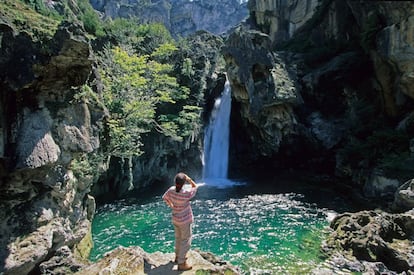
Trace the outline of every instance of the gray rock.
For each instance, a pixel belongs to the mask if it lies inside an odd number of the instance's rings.
[[[395,193],[393,205],[393,209],[397,211],[407,211],[414,208],[414,179],[411,179],[400,186],[398,190]]]
[[[22,124],[19,131],[19,136],[17,140],[17,151],[16,149],[17,161],[16,168],[37,168],[46,165],[55,163],[58,159],[60,154],[60,149],[54,140],[51,134],[51,128],[52,120],[46,109],[42,109],[44,111],[30,112],[27,108],[24,112]]]
[[[249,2],[249,10],[253,15],[256,23],[261,30],[269,34],[272,41],[277,41],[279,42],[284,41],[292,37],[298,29],[306,23],[310,19],[311,19],[315,12],[315,8],[319,5],[320,1],[316,0],[304,1],[297,0],[285,1],[277,1],[255,0]]]
[[[310,130],[315,137],[321,142],[326,149],[330,149],[339,143],[344,136],[345,132],[345,128],[342,121],[338,119],[329,119],[331,120],[326,119],[318,112],[313,112],[308,118],[310,126]]]
[[[290,61],[285,53],[275,53],[271,51],[271,42],[268,35],[254,30],[250,30],[244,27],[239,27],[231,34],[226,42],[223,52],[227,65],[227,74],[232,86],[232,94],[235,100],[241,104],[240,115],[244,121],[244,129],[254,144],[259,144],[258,152],[263,155],[270,155],[277,151],[283,138],[295,132],[296,118],[292,107],[302,102],[298,87],[295,63]]]
[[[179,272],[177,269],[177,264],[173,262],[175,255],[174,253],[159,253],[161,252],[149,253],[145,252],[142,248],[138,247],[120,247],[104,255],[102,259],[95,263],[81,270],[77,274],[81,275],[104,274],[119,274],[125,272],[129,274],[172,274],[177,273],[184,274],[224,274],[229,275],[241,274],[239,269],[225,262],[219,260],[211,254],[190,250],[187,255],[187,262],[194,267],[190,271]],[[208,261],[213,258],[213,261]]]
[[[47,274],[62,275],[75,273],[86,266],[86,263],[80,261],[74,257],[72,252],[68,246],[63,246],[56,251],[53,257],[46,261],[41,263],[39,267],[41,274]]]
[[[1,78],[15,80],[4,82],[0,91],[2,98],[7,99],[2,105],[2,111],[9,112],[13,109],[13,113],[6,116],[2,113],[1,126],[3,133],[11,133],[2,137],[6,150],[2,149],[1,172],[0,227],[0,273],[11,274],[27,274],[34,271],[44,261],[53,258],[55,252],[65,246],[72,248],[89,232],[94,209],[93,199],[87,197],[92,180],[76,178],[79,174],[72,171],[74,159],[82,158],[85,153],[95,151],[99,145],[99,122],[106,111],[82,98],[82,87],[93,72],[90,46],[79,25],[63,22],[52,39],[40,42],[27,40],[27,36],[1,24],[0,33],[3,38],[0,64],[2,68],[11,64],[17,64],[14,70],[0,70]],[[27,62],[16,62],[23,57],[30,56]],[[12,107],[4,109],[5,104],[12,104]],[[19,77],[19,73],[26,75],[24,79]]]
[[[364,195],[367,197],[380,197],[393,196],[401,184],[398,179],[394,179],[388,178],[384,176],[382,170],[374,170],[371,175],[366,181],[363,188]]]
[[[95,9],[103,13],[105,17],[115,18],[119,17],[126,18],[134,17],[144,23],[152,23],[156,22],[164,24],[175,37],[185,37],[200,30],[204,30],[216,34],[224,33],[248,17],[248,12],[245,1],[231,0],[217,1],[219,0],[204,1],[174,0],[136,1],[122,1],[118,0],[102,1],[96,0],[91,2]]]
[[[331,223],[332,232],[323,245],[323,250],[329,257],[329,261],[334,262],[339,266],[350,268],[350,267],[359,265],[360,270],[354,272],[359,272],[369,270],[380,270],[384,268],[389,271],[399,273],[412,271],[414,268],[413,264],[414,248],[412,245],[412,240],[414,236],[414,216],[412,211],[400,214],[391,214],[378,210],[374,211],[363,211],[355,213],[345,213],[337,216]],[[343,264],[339,264],[338,259],[342,259]],[[348,265],[349,261],[357,264]]]

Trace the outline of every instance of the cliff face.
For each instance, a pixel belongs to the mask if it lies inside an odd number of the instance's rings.
[[[297,29],[303,26],[307,21],[311,19],[315,12],[316,8],[319,4],[320,0],[307,0],[303,1],[299,0],[284,0],[280,1],[276,0],[267,1],[261,0],[254,0],[249,2],[248,6],[251,18],[260,29],[265,33],[267,33],[272,41],[282,41],[287,40],[293,36]]]
[[[79,163],[84,156],[95,151],[99,147],[98,124],[105,114],[104,110],[83,99],[82,87],[93,74],[90,44],[80,31],[80,26],[62,24],[54,36],[48,41],[34,42],[28,33],[18,32],[13,26],[2,23],[0,27],[2,37],[0,50],[1,108],[1,153],[0,176],[1,180],[0,241],[0,272],[7,274],[26,274],[35,269],[41,262],[46,261],[59,249],[66,246],[72,248],[88,234],[95,209],[94,199],[88,195],[93,177],[81,177]]]
[[[248,2],[251,17],[248,22],[230,35],[223,52],[226,58],[228,71],[235,97],[233,120],[240,138],[234,137],[233,144],[240,144],[233,147],[234,158],[253,156],[245,163],[256,162],[261,159],[277,167],[293,167],[302,166],[314,169],[350,175],[361,185],[371,185],[378,180],[378,168],[374,174],[369,173],[381,165],[372,160],[361,166],[350,164],[355,161],[363,161],[364,156],[349,155],[355,148],[355,140],[362,143],[362,137],[400,130],[395,135],[403,134],[404,149],[400,152],[410,155],[409,142],[412,137],[412,70],[413,60],[412,21],[413,3],[404,1],[396,2],[372,1],[368,2],[344,1],[255,1]],[[258,107],[258,101],[276,93],[294,94],[298,100],[277,97],[279,107],[268,112],[269,103]],[[397,184],[389,182],[395,192],[401,182],[410,178],[411,169]],[[383,191],[366,187],[367,193],[378,194]],[[268,113],[258,120],[253,113]],[[275,74],[281,68],[287,72],[281,75]],[[266,130],[266,124],[279,126]],[[279,106],[291,106],[288,115],[286,109]],[[370,180],[362,180],[361,175]],[[276,85],[278,81],[284,85]]]
[[[329,260],[311,274],[340,272],[345,268],[354,272],[390,273],[411,272],[413,268],[412,229],[414,197],[413,192],[414,163],[413,92],[413,75],[414,56],[413,25],[414,3],[406,1],[269,1],[251,0],[248,5],[251,17],[245,24],[232,32],[225,43],[223,52],[233,92],[232,135],[230,161],[235,174],[244,172],[250,175],[256,171],[274,176],[276,169],[306,169],[318,174],[324,173],[341,177],[353,182],[352,192],[372,204],[391,212],[395,211],[406,212],[402,214],[390,214],[379,211],[369,211],[339,216],[331,225],[332,232],[324,248]]]
[[[241,3],[237,0],[213,1],[166,0],[146,1],[126,1],[112,0],[108,1],[94,0],[90,1],[94,8],[103,13],[105,17],[115,18],[120,17],[125,18],[136,17],[143,23],[159,22],[164,24],[175,37],[184,37],[196,32],[198,30],[204,30],[216,34],[224,33],[247,17],[247,12],[246,3]]]
[[[270,49],[271,41],[267,35],[253,30],[246,30],[239,28],[229,36],[223,52],[226,60],[228,77],[232,85],[232,93],[241,116],[244,118],[241,123],[246,131],[242,134],[256,141],[255,148],[248,154],[269,156],[276,153],[284,136],[288,136],[294,132],[297,122],[292,107],[302,101],[297,91],[296,69],[286,62],[286,57],[281,54],[273,53]],[[239,136],[232,130],[232,135]]]

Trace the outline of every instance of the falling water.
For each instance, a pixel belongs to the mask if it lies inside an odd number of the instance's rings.
[[[204,159],[203,166],[204,164],[203,177],[206,182],[212,179],[226,179],[227,177],[228,162],[229,142],[229,126],[231,106],[231,90],[229,82],[226,81],[224,89],[220,97],[215,100],[214,107],[210,119],[209,124],[206,129],[204,139]]]

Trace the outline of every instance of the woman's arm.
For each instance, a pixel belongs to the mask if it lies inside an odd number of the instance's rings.
[[[185,175],[186,177],[186,181],[190,183],[193,188],[196,188],[197,186],[195,182],[187,175]]]
[[[166,198],[163,198],[163,199],[167,205],[171,208],[175,207],[174,206],[172,202]]]
[[[172,208],[174,207],[173,203],[171,202],[169,198],[168,193],[169,190],[167,190],[162,197],[162,198],[169,207]]]

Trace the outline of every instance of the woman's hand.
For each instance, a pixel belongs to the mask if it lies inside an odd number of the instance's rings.
[[[186,181],[190,183],[192,187],[197,187],[196,183],[187,175],[185,173],[185,177]]]

